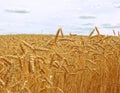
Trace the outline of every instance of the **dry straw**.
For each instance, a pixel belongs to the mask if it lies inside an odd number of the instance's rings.
[[[100,32],[96,26],[91,33],[87,36],[83,36],[75,35],[71,34],[67,36],[64,36],[61,28],[60,27],[55,35],[8,35],[0,36],[1,45],[0,54],[0,93],[120,93],[120,86],[119,88],[120,80],[120,57],[119,59],[120,53],[120,35],[118,31],[118,37],[114,30],[113,31],[113,35],[115,36],[111,36],[101,35]],[[2,46],[6,43],[5,47]]]

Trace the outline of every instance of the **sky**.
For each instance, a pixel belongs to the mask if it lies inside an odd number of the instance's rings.
[[[109,27],[106,29],[110,30],[114,29],[112,28],[120,29],[119,27],[120,23],[119,21],[120,19],[120,1],[116,0],[0,0],[0,29],[1,33],[11,33],[15,32],[22,33],[52,33],[56,31],[59,27],[62,27],[65,31],[66,32],[70,32],[70,30],[73,32],[87,33],[90,31],[87,31],[87,30],[92,30],[88,28],[91,28],[97,26],[104,32],[106,31],[102,26],[107,24],[107,26],[112,26],[113,28]],[[94,25],[89,25],[89,27],[85,27],[85,25],[84,26],[82,24],[92,24]],[[87,20],[85,19],[86,17],[83,19],[79,19],[82,18],[85,16],[87,16]],[[24,12],[26,13],[21,13],[20,11]],[[85,32],[81,30],[86,30]],[[93,18],[94,16],[95,18],[95,19]]]

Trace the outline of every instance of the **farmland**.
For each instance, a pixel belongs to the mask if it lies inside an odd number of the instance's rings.
[[[114,36],[105,35],[101,35],[96,26],[95,29],[88,35],[90,36],[82,36],[74,34],[65,35],[62,31],[62,29],[58,29],[56,35],[27,35],[23,34],[13,35],[1,35],[0,38],[0,93],[119,93],[120,91],[120,35],[115,35],[117,34],[113,31]],[[95,31],[97,33],[94,35]]]

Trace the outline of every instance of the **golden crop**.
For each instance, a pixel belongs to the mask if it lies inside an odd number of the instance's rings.
[[[64,36],[62,29],[58,29],[58,30],[55,36],[53,35],[1,35],[0,38],[0,93],[120,93],[120,35],[116,36],[116,34],[113,30],[115,36],[111,36],[101,35],[98,30],[96,26],[95,29],[91,32],[89,36],[82,36],[71,34],[67,36]],[[98,35],[93,35],[93,34],[96,30],[97,34]]]

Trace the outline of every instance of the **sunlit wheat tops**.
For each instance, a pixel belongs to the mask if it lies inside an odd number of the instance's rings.
[[[118,31],[118,35],[114,29],[113,31],[113,35],[109,36],[110,35],[101,35],[100,32],[96,26],[91,33],[87,36],[82,36],[70,33],[71,34],[67,36],[63,34],[62,28],[59,28],[56,34],[57,35],[5,35],[1,35],[0,38],[0,89],[0,93],[120,93],[120,39],[120,35]]]

